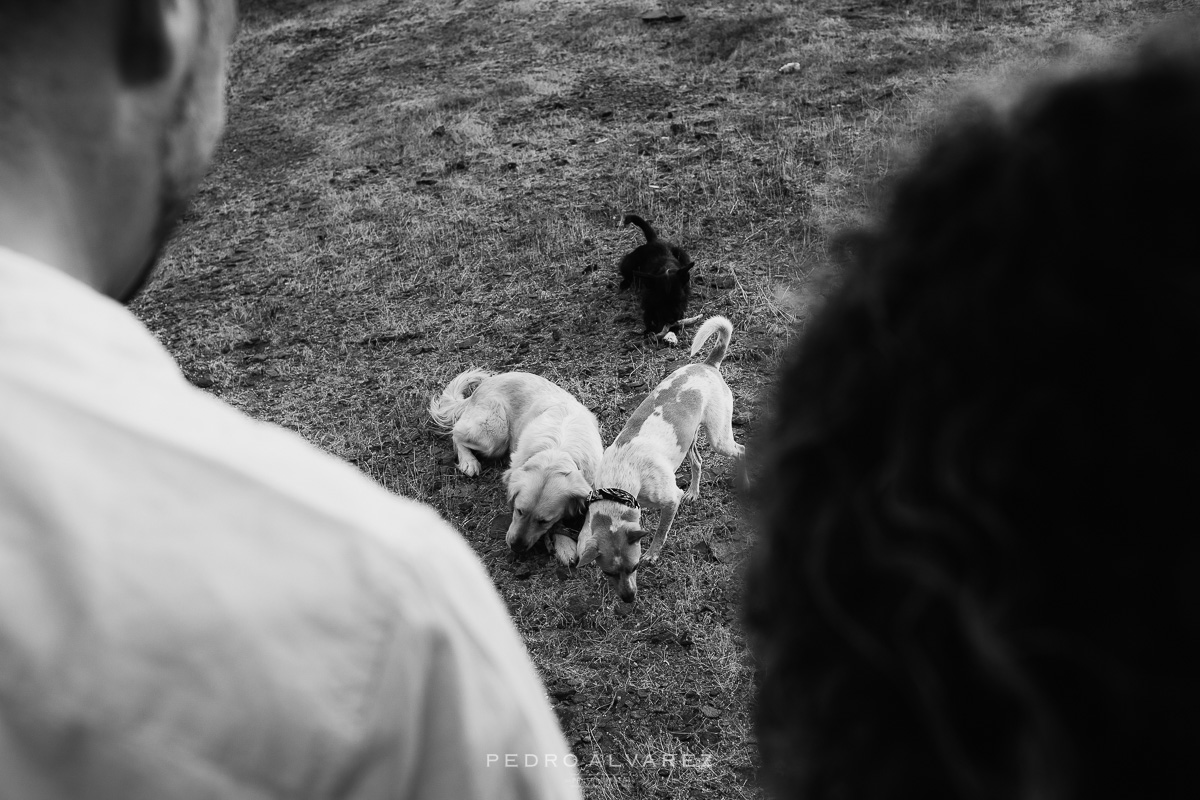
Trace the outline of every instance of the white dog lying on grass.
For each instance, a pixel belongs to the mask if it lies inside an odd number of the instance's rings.
[[[471,477],[480,473],[478,455],[493,459],[511,452],[510,466],[503,475],[513,516],[505,540],[513,551],[526,550],[544,538],[565,515],[583,513],[603,450],[596,417],[569,393],[543,377],[517,371],[498,375],[479,369],[469,369],[456,376],[430,404],[429,413],[437,425],[451,432],[460,471]],[[554,535],[553,548],[559,562],[569,565],[577,561],[576,542],[560,532]]]

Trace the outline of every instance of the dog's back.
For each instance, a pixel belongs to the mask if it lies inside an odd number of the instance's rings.
[[[505,438],[515,440],[531,423],[548,410],[560,406],[576,415],[590,416],[595,427],[595,417],[568,392],[544,377],[527,372],[511,372],[495,374],[485,370],[472,368],[461,373],[451,380],[440,395],[430,401],[429,414],[438,426],[447,430],[452,429],[469,409],[477,416],[483,408],[494,408],[504,422]]]
[[[530,414],[528,422],[521,431],[514,448],[514,462],[523,463],[533,453],[547,451],[561,451],[575,463],[589,483],[594,480],[603,448],[595,415],[568,392],[551,383],[557,391],[540,399],[536,406],[536,414]]]
[[[678,369],[665,379],[647,396],[633,413],[608,450],[616,450],[631,444],[640,437],[645,437],[651,432],[646,427],[648,422],[652,429],[661,422],[668,426],[672,437],[678,440],[673,443],[678,450],[678,463],[691,445],[691,441],[703,416],[706,392],[699,384],[709,382],[702,364],[690,364]],[[668,429],[656,430],[649,438],[656,440]]]
[[[548,411],[559,406],[588,413],[575,397],[553,382],[537,374],[515,371],[494,375],[481,390],[486,391],[488,399],[503,404],[514,451],[521,445],[519,440],[531,424]]]

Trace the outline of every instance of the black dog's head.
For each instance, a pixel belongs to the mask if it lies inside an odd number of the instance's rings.
[[[683,248],[657,240],[641,245],[622,259],[619,268],[622,279],[619,290],[624,290],[632,286],[640,290],[646,332],[656,333],[673,326],[685,316],[691,294],[691,274],[694,263]]]
[[[979,110],[946,131],[896,189],[891,209],[875,229],[848,240],[845,283],[808,327],[781,379],[761,485],[764,532],[747,581],[747,619],[763,675],[756,713],[764,764],[781,797],[1060,798],[1194,796],[1192,737],[1179,731],[1199,713],[1200,543],[1193,500],[1200,478],[1200,246],[1195,233],[1200,214],[1200,68],[1196,59],[1159,59],[1132,68],[1077,77],[1034,93],[1007,114]]]
[[[659,275],[644,279],[642,286],[643,319],[647,333],[658,333],[664,329],[676,326],[679,321],[685,317],[691,295],[691,272],[693,264],[690,260],[671,268]],[[686,259],[686,254],[681,252]]]

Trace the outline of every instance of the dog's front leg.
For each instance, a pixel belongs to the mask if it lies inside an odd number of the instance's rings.
[[[568,536],[560,534],[552,534],[552,549],[557,560],[562,564],[569,567],[574,566],[578,559],[576,541]]]
[[[660,521],[652,544],[645,558],[650,563],[655,563],[658,559],[663,546],[676,514],[682,497],[678,496],[674,501],[660,507]]]
[[[454,444],[457,456],[457,468],[464,474],[468,476],[476,476],[480,474],[481,469],[481,465],[473,451],[455,437]]]
[[[698,500],[700,496],[700,490],[699,492],[701,470],[703,462],[698,452],[696,439],[694,439],[688,452],[688,456],[690,464],[691,478],[688,488],[684,494],[683,499],[690,502]]]

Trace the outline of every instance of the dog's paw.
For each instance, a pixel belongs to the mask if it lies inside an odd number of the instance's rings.
[[[481,470],[480,462],[476,461],[460,461],[457,466],[460,471],[465,475],[469,477],[473,477],[479,475]]]
[[[548,542],[555,555],[556,560],[562,565],[566,567],[574,567],[578,561],[577,543],[569,537],[558,534],[554,534]]]
[[[700,493],[698,489],[694,491],[690,489],[684,492],[682,499],[685,502],[694,502],[700,500]]]
[[[660,340],[670,346],[678,346],[678,338],[674,332],[669,331],[661,336]]]
[[[744,446],[739,445],[739,450],[737,454],[734,467],[733,484],[738,491],[748,491],[751,487],[749,472],[745,457],[745,450]]]

